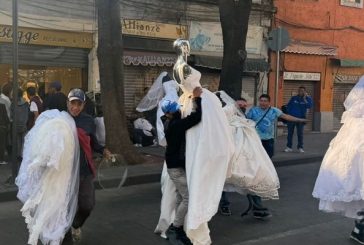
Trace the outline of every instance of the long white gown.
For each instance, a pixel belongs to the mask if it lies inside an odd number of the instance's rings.
[[[246,118],[237,108],[234,100],[227,95],[224,91],[220,91],[220,97],[226,104],[223,108],[229,122],[231,128],[231,132],[234,138],[235,144],[235,151],[231,161],[231,177],[226,180],[225,186],[224,190],[228,192],[237,192],[241,194],[252,194],[257,195],[265,199],[278,199],[278,190],[280,186],[278,175],[272,162],[261,143],[259,136],[256,131],[255,126],[255,122]]]
[[[29,235],[28,244],[34,245],[38,244],[38,238],[44,244],[56,245],[60,244],[63,239],[66,232],[70,229],[77,207],[79,183],[79,146],[76,128],[73,118],[66,112],[60,112],[57,110],[50,110],[42,113],[38,118],[34,126],[25,137],[25,141],[23,155],[23,160],[16,180],[16,184],[19,189],[17,196],[24,204],[21,210],[29,231]]]
[[[313,196],[319,199],[319,210],[327,212],[336,212],[351,218],[358,218],[357,212],[364,209],[364,136],[363,132],[364,118],[364,77],[361,77],[359,81],[349,94],[344,103],[346,110],[342,117],[342,126],[336,136],[331,142],[323,160],[315,185],[313,192]]]
[[[187,131],[186,136],[186,171],[189,194],[189,203],[185,229],[188,236],[195,245],[204,244],[211,244],[211,240],[209,234],[208,221],[216,214],[226,178],[230,176],[229,166],[230,160],[234,153],[235,148],[234,142],[226,116],[216,95],[203,88],[202,99],[202,122]],[[185,117],[191,113],[193,109],[192,92],[195,87],[201,87],[200,81],[201,73],[191,67],[192,73],[182,82],[181,87],[184,93],[180,98],[179,102],[182,106],[181,108],[182,116]],[[172,201],[176,195],[172,188],[164,188],[163,198],[170,201],[164,202],[174,205],[174,208],[167,208],[167,210],[174,210],[176,203]],[[167,220],[172,221],[172,217],[170,217],[164,212],[165,208],[162,206],[161,220],[165,221]],[[167,227],[163,227],[160,221],[157,227],[156,231],[163,232]],[[168,177],[164,181],[164,185],[171,187]]]
[[[166,142],[164,132],[164,127],[161,118],[164,114],[161,108],[161,103],[165,100],[174,101],[178,101],[179,97],[178,95],[179,87],[178,83],[174,79],[163,83],[162,81],[164,77],[169,73],[165,72],[162,72],[155,81],[145,96],[138,105],[136,109],[137,111],[142,112],[148,111],[153,109],[158,106],[157,113],[156,126],[158,138],[158,143],[162,146],[166,147]]]

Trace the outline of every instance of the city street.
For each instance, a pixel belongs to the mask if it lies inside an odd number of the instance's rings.
[[[273,217],[268,221],[258,221],[250,216],[241,218],[240,214],[247,205],[246,200],[237,194],[231,194],[233,216],[229,217],[216,215],[210,225],[213,244],[228,245],[252,244],[259,245],[281,245],[290,244],[305,245],[326,244],[335,245],[356,244],[348,239],[353,225],[353,221],[337,215],[323,213],[318,211],[317,201],[312,198],[311,193],[320,163],[312,163],[278,168],[281,183],[280,201],[267,201],[266,205],[272,209]],[[97,245],[101,244],[105,245],[124,244],[132,245],[147,244],[169,244],[161,238],[153,233],[159,215],[160,193],[160,187],[158,183],[145,185],[139,185],[123,188],[119,190],[103,190],[97,191],[97,205],[94,212],[83,229],[83,241],[79,244]],[[21,206],[18,201],[0,203],[0,244],[13,245],[26,245],[27,235],[24,220],[21,216],[19,210]]]

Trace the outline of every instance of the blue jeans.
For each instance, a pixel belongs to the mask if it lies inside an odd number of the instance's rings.
[[[290,122],[288,122],[287,125],[288,130],[287,141],[287,147],[292,148],[293,142],[292,142],[295,126],[297,129],[297,134],[298,142],[297,149],[302,148],[303,148],[303,135],[304,123]]]

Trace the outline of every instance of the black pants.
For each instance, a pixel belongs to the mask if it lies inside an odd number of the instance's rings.
[[[133,143],[136,144],[141,144],[143,147],[153,145],[154,136],[149,136],[144,134],[143,130],[139,129],[134,129],[133,134]]]
[[[274,139],[269,139],[267,140],[261,140],[263,146],[269,157],[272,158],[274,155]]]
[[[81,227],[87,219],[91,213],[95,205],[95,191],[93,182],[93,178],[92,174],[87,176],[81,176],[80,179],[79,189],[78,200],[78,209],[75,216],[72,226],[72,227],[76,229]]]

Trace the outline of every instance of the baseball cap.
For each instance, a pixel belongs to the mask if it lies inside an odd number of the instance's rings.
[[[85,102],[86,98],[86,96],[83,90],[82,90],[78,88],[74,88],[76,89],[72,89],[69,93],[68,96],[68,100],[70,101],[79,100],[83,102]]]
[[[60,81],[56,80],[54,81],[52,81],[49,85],[50,88],[54,88],[55,89],[58,91],[62,89],[62,86]]]
[[[177,112],[180,108],[180,106],[177,102],[168,100],[164,100],[162,103],[161,108],[164,113],[173,113]]]

